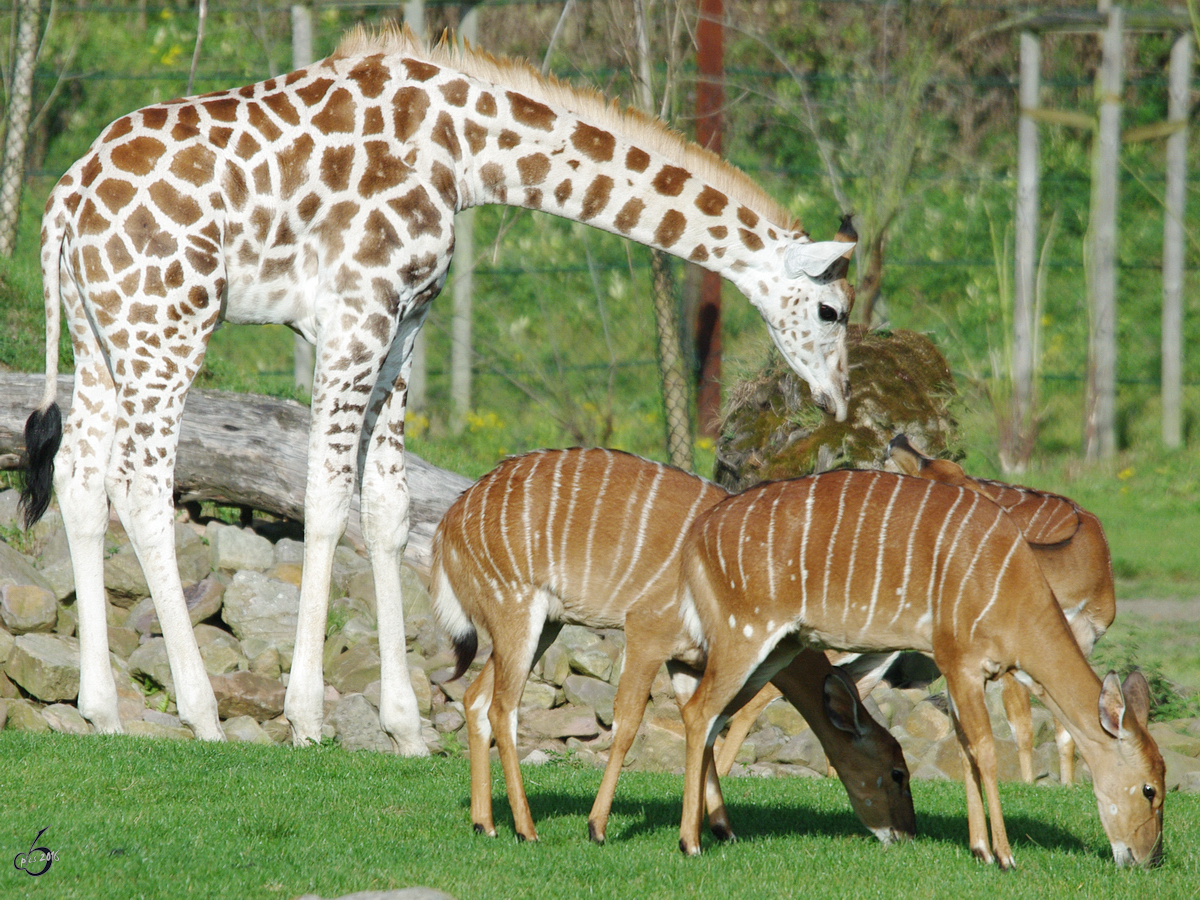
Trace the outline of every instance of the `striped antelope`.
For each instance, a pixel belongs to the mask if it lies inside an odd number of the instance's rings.
[[[454,677],[460,677],[477,653],[476,627],[485,628],[493,641],[493,653],[465,695],[471,766],[471,816],[476,830],[494,836],[488,750],[494,732],[518,836],[535,841],[536,832],[521,778],[515,744],[519,701],[529,670],[566,623],[602,628],[624,628],[628,637],[625,658],[614,706],[613,745],[589,821],[590,838],[602,843],[618,776],[645,710],[651,684],[662,663],[671,659],[677,699],[682,705],[693,690],[704,656],[683,630],[677,607],[679,554],[687,528],[699,513],[728,496],[721,488],[695,476],[621,452],[597,449],[535,452],[507,460],[462,495],[445,515],[434,536],[431,580],[435,614],[454,640],[458,663]],[[808,721],[838,770],[856,812],[867,827],[883,841],[915,833],[915,820],[905,763],[897,741],[864,710],[851,683],[818,652],[804,652],[775,675],[775,683]],[[718,837],[732,834],[715,775],[708,786],[709,821]]]
[[[1010,869],[1014,862],[1000,809],[994,744],[983,693],[984,681],[1015,670],[1070,730],[1091,770],[1101,818],[1118,865],[1160,862],[1165,764],[1145,725],[1150,695],[1144,678],[1136,671],[1122,685],[1113,672],[1101,682],[1090,668],[1022,532],[998,505],[968,489],[883,472],[843,471],[798,480],[759,485],[704,512],[691,527],[683,552],[680,610],[688,630],[707,653],[706,672],[683,713],[687,744],[680,847],[687,854],[699,854],[704,779],[712,763],[712,740],[730,713],[807,646],[866,652],[913,649],[931,654],[945,676],[964,764],[970,847],[978,858]],[[984,793],[991,816],[990,848],[983,802]]]
[[[967,476],[955,462],[923,456],[900,434],[889,445],[890,457],[904,474],[972,489],[1001,506],[1021,529],[1084,654],[1090,656],[1097,640],[1104,635],[1116,615],[1116,598],[1109,547],[1100,520],[1067,498],[1033,489]],[[1002,677],[1004,706],[1016,740],[1022,776],[1026,782],[1034,782],[1032,755],[1033,742],[1029,693],[1010,672]],[[1074,780],[1075,744],[1068,730],[1056,720],[1056,735],[1062,783],[1069,784]]]
[[[1116,615],[1116,602],[1109,547],[1099,520],[1067,498],[1033,489],[967,476],[957,463],[923,456],[901,433],[889,444],[889,457],[903,474],[972,489],[1001,506],[1021,529],[1084,654],[1090,655],[1097,640],[1105,633]],[[1023,780],[1033,783],[1033,739],[1029,693],[1010,672],[1001,676],[1005,710],[1014,734]],[[725,741],[716,748],[717,773],[724,776],[731,768],[736,752],[763,708],[780,694],[767,686],[731,719]],[[868,671],[856,680],[860,694],[865,697],[898,654],[833,654],[832,661],[839,666],[851,665]],[[1056,742],[1059,755],[1061,780],[1065,785],[1074,782],[1075,742],[1061,723],[1056,721]]]

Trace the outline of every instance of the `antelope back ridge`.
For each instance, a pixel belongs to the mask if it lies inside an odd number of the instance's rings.
[[[691,474],[616,450],[542,450],[507,460],[465,492],[442,519],[434,538],[431,580],[435,615],[454,640],[460,676],[477,653],[476,627],[487,631],[493,642],[493,653],[464,695],[472,772],[471,815],[476,830],[494,835],[488,750],[494,732],[518,836],[537,839],[516,755],[516,716],[528,672],[566,622],[596,628],[624,628],[628,640],[614,705],[613,744],[589,822],[590,838],[603,843],[617,779],[644,713],[652,681],[665,661],[671,668],[677,701],[681,704],[692,694],[704,656],[683,627],[678,608],[679,558],[689,526],[702,512],[728,496],[724,490]],[[898,742],[865,711],[851,682],[833,669],[824,654],[809,650],[776,675],[778,687],[809,722],[848,791],[852,804],[865,826],[885,842],[916,832],[907,769]],[[714,773],[706,787],[710,824],[719,837],[733,836]]]
[[[1101,818],[1118,863],[1153,864],[1160,860],[1164,769],[1161,756],[1145,725],[1148,689],[1137,672],[1122,685],[1112,675],[1102,684],[1088,665],[1023,534],[1001,507],[973,490],[882,472],[840,472],[755,487],[708,510],[694,523],[684,550],[681,613],[691,634],[709,655],[704,678],[683,712],[688,744],[681,846],[688,853],[699,852],[700,793],[712,741],[732,706],[755,691],[804,646],[867,652],[912,649],[930,654],[946,677],[966,775],[970,845],[976,857],[1008,867],[1013,864],[996,787],[995,749],[983,692],[985,681],[1013,670],[1033,688],[1071,732],[1091,770]],[[991,847],[987,836],[981,789],[986,792],[991,818]]]

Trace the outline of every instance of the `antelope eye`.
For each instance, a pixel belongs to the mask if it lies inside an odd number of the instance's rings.
[[[820,303],[818,312],[819,317],[822,321],[830,323],[838,321],[839,316],[837,310],[828,304]]]
[[[895,783],[902,786],[905,782],[906,778],[906,773],[900,769],[893,769],[891,775],[892,778]]]
[[[1148,784],[1143,786],[1142,791],[1144,797],[1151,802],[1155,799],[1156,793],[1155,788]]]

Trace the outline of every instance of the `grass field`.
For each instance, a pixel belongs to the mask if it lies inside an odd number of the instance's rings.
[[[0,877],[0,895],[98,899],[184,897],[290,898],[310,891],[326,898],[358,890],[430,885],[466,900],[548,897],[643,898],[940,898],[1190,898],[1200,889],[1200,795],[1171,795],[1166,806],[1166,865],[1152,872],[1116,869],[1089,788],[1001,786],[1018,869],[1009,875],[974,861],[966,847],[965,798],[958,783],[918,783],[913,786],[920,836],[915,842],[883,849],[858,824],[836,779],[730,779],[725,792],[740,840],[721,846],[706,837],[703,857],[686,859],[677,851],[681,777],[627,772],[622,777],[605,847],[586,840],[586,818],[601,772],[564,760],[525,771],[541,841],[536,846],[516,843],[497,770],[497,839],[475,835],[469,826],[467,761],[457,758],[410,760],[325,746],[304,749],[2,732],[0,736],[0,838],[6,853],[25,853],[42,827],[41,845],[57,854],[49,871],[35,879],[11,866]]]

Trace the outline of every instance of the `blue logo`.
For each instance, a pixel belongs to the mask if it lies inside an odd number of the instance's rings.
[[[50,868],[53,861],[58,861],[58,854],[47,847],[37,846],[48,826],[39,831],[33,842],[29,851],[18,854],[14,859],[14,867],[19,870],[35,877],[45,874]]]

